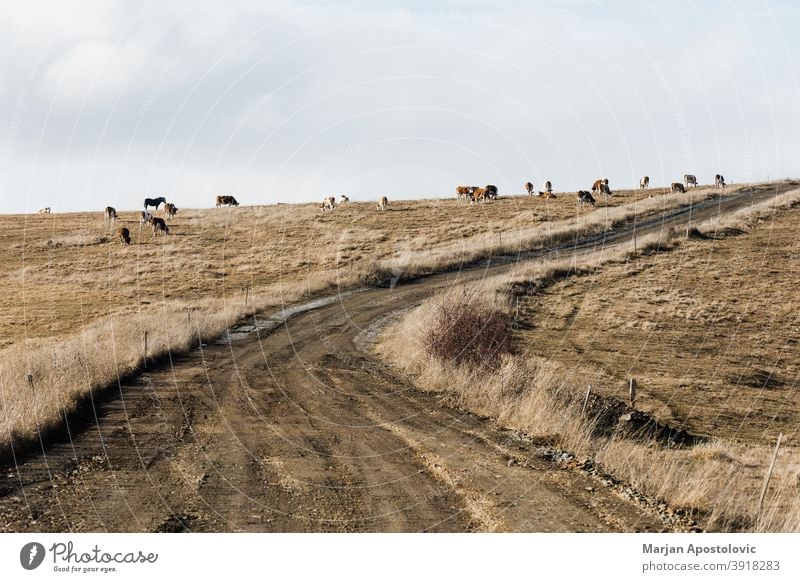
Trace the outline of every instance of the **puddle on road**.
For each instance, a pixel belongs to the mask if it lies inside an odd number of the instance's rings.
[[[333,304],[349,296],[368,290],[368,288],[362,288],[340,293],[333,296],[318,299],[298,305],[283,308],[269,315],[254,314],[251,319],[241,321],[225,332],[218,338],[210,343],[218,345],[227,345],[232,342],[246,339],[254,333],[270,333],[286,323],[290,319],[298,315]]]

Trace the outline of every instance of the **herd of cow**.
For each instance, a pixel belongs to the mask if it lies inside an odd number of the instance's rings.
[[[329,196],[324,198],[319,208],[321,212],[328,212],[332,211],[336,208],[337,204],[335,196]],[[386,196],[382,196],[377,203],[377,210],[381,211],[385,211],[388,204],[388,199]],[[344,204],[349,202],[349,199],[346,195],[342,194],[340,198],[339,205]]]
[[[169,229],[165,220],[174,218],[178,211],[177,207],[162,197],[144,199],[144,210],[140,212],[140,227],[150,223],[154,235],[169,235]],[[490,184],[484,187],[460,185],[456,189],[457,200],[473,203],[496,199],[498,195],[498,187]],[[595,181],[590,191],[581,190],[577,193],[579,205],[588,204],[594,206],[596,201],[592,193],[605,196],[612,196],[607,177]],[[537,196],[544,199],[555,198],[551,181],[547,180],[543,184],[543,190],[537,193],[533,183],[527,181],[524,186],[528,196]],[[685,193],[689,187],[698,187],[696,175],[685,174],[682,182],[672,182],[671,192]],[[238,206],[239,204],[235,197],[227,195],[217,195],[216,206]],[[325,212],[333,211],[337,205],[336,198],[328,195],[320,205],[320,211]],[[117,238],[124,245],[130,245],[130,230],[123,227],[117,230]],[[106,223],[111,223],[117,220],[117,210],[110,206],[105,208],[104,215]],[[388,198],[384,195],[378,200],[377,207],[378,211],[385,211],[388,204]],[[727,186],[723,175],[715,174],[715,187],[719,188]],[[649,176],[643,176],[640,180],[640,189],[649,188],[650,180]],[[163,203],[164,207],[164,218],[155,216],[149,209],[154,208],[156,212]],[[51,208],[47,207],[37,211],[41,214],[51,214]],[[349,197],[341,195],[339,204],[349,203]]]
[[[456,187],[456,195],[459,201],[469,201],[473,203],[497,197],[497,187],[492,185],[482,187],[461,185]],[[609,196],[613,194],[609,186],[609,181],[606,177],[595,181],[590,192],[585,190],[577,191],[579,205],[588,204],[594,206],[596,201],[592,193],[600,194],[604,196]],[[527,181],[524,186],[528,196],[536,196],[545,199],[555,198],[551,181],[547,179],[543,184],[543,190],[537,193],[533,183]],[[691,186],[698,187],[696,175],[686,174],[684,178],[684,183],[678,182],[671,183],[671,191],[683,193]],[[719,188],[727,186],[723,175],[715,174],[715,187]],[[640,190],[649,188],[650,180],[649,176],[643,176],[640,180]]]
[[[168,202],[164,196],[155,198],[144,198],[144,210],[139,212],[140,228],[148,224],[152,227],[154,236],[169,234],[169,228],[165,220],[174,218],[179,210],[173,203]],[[216,206],[239,206],[238,202],[233,196],[217,195],[216,200]],[[129,245],[131,240],[129,228],[121,227],[116,231],[117,239],[124,245]],[[108,206],[104,211],[104,218],[106,223],[114,223],[118,218],[116,208]],[[164,205],[164,218],[156,216],[149,209],[157,211],[162,204]],[[50,213],[50,207],[39,210],[39,213]]]

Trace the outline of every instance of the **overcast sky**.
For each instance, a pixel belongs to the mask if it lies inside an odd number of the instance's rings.
[[[792,0],[495,1],[435,0],[413,2],[277,0],[229,3],[215,2],[54,1],[46,2],[0,2],[0,212],[29,212],[48,205],[55,211],[140,208],[145,196],[163,195],[180,207],[212,207],[215,194],[234,194],[242,204],[311,201],[346,192],[352,199],[451,197],[457,184],[497,184],[502,192],[521,193],[523,182],[551,180],[556,190],[587,188],[596,177],[609,177],[612,187],[632,187],[646,173],[654,185],[668,184],[689,171],[708,183],[718,171],[734,182],[800,175],[800,83],[798,75],[800,4]]]

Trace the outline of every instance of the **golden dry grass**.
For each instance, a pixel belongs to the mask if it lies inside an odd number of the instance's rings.
[[[447,294],[428,301],[385,332],[379,348],[386,358],[411,373],[419,387],[448,393],[460,406],[497,419],[501,424],[547,438],[568,451],[593,457],[605,470],[649,494],[695,512],[705,527],[716,530],[800,531],[800,455],[796,446],[800,401],[797,397],[797,321],[794,291],[800,283],[794,227],[799,215],[800,190],[698,227],[699,238],[684,240],[683,233],[667,232],[640,243],[636,257],[629,249],[617,248],[583,258],[535,263],[513,274],[481,281],[479,294],[495,305],[506,305],[513,284],[536,282],[539,290],[533,297],[521,297],[520,316],[524,328],[515,334],[516,352],[497,373],[481,372],[435,360],[419,348],[438,303],[452,299]],[[639,378],[637,406],[659,420],[709,437],[708,443],[678,450],[622,438],[597,437],[592,417],[581,414],[582,396],[590,383],[594,393],[627,401],[627,378]],[[785,435],[762,515],[756,515],[761,489],[778,431]]]
[[[102,212],[0,217],[0,246],[8,251],[0,265],[4,284],[0,299],[0,449],[8,449],[10,442],[34,442],[40,432],[59,426],[79,400],[116,382],[118,377],[140,367],[143,362],[143,334],[148,333],[148,358],[184,351],[196,343],[217,336],[242,316],[317,295],[356,287],[397,276],[411,277],[513,250],[524,250],[580,233],[602,230],[608,225],[658,209],[676,207],[690,200],[655,190],[619,192],[594,210],[578,208],[574,194],[545,201],[526,197],[511,197],[473,206],[453,200],[391,201],[386,212],[376,212],[374,203],[347,203],[326,214],[313,204],[182,210],[169,222],[171,235],[154,237],[150,228],[139,227],[138,212],[119,212],[117,223],[105,224]],[[131,231],[132,245],[122,246],[114,232],[123,225]],[[712,189],[700,189],[690,197],[697,201],[714,193]],[[34,390],[27,383],[31,374]]]

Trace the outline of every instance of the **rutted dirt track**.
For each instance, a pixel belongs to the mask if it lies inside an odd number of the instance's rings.
[[[515,268],[507,262],[433,277],[389,289],[374,289],[344,296],[337,302],[299,315],[274,331],[211,344],[140,375],[97,405],[97,419],[67,442],[46,447],[46,452],[0,470],[0,531],[658,531],[668,528],[657,515],[580,472],[563,468],[542,455],[542,445],[496,428],[492,423],[441,404],[434,396],[421,393],[370,354],[363,341],[376,322],[398,310],[414,305],[447,284]],[[699,219],[747,206],[776,193],[773,188],[694,208],[692,218]],[[670,224],[686,224],[689,214],[685,213],[637,229],[640,233]],[[624,243],[631,237],[627,229],[606,238],[604,245]],[[575,252],[592,252],[590,245]]]

